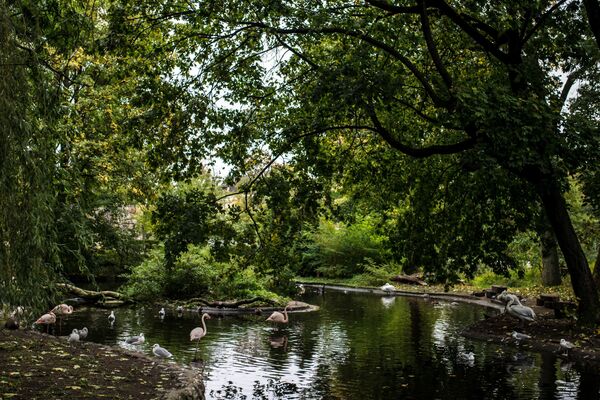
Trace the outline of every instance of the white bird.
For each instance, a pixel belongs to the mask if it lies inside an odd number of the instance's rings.
[[[574,344],[570,342],[565,340],[566,339],[561,339],[560,342],[560,348],[564,350],[566,355],[568,356],[568,354],[569,350],[573,349],[575,346]]]
[[[152,350],[153,354],[158,357],[161,358],[168,358],[172,357],[172,354],[167,350],[159,346],[161,345],[157,344],[154,344]]]
[[[108,317],[108,321],[109,321],[111,325],[116,321],[116,317],[114,313],[114,311],[111,311],[110,315]]]
[[[196,354],[200,340],[207,334],[207,330],[205,322],[205,319],[211,319],[210,315],[208,313],[204,313],[201,320],[202,322],[202,327],[197,327],[193,329],[190,333],[190,341],[195,341],[197,342],[195,351],[194,356],[194,361],[196,358]]]
[[[388,283],[387,283],[380,287],[380,291],[381,290],[385,292],[391,292],[395,291],[395,287],[392,285]]]
[[[513,331],[511,336],[518,341],[526,339],[531,339],[531,336],[526,334],[521,333],[514,331]]]
[[[164,318],[166,313],[165,312],[164,306],[162,309],[161,307],[161,309],[158,314],[160,315],[158,316],[162,319]]]
[[[70,334],[68,338],[68,342],[78,342],[80,338],[79,334],[77,329],[73,329],[72,333]]]
[[[80,339],[85,339],[87,337],[88,333],[88,329],[89,328],[85,327],[80,330],[78,330],[78,332]]]
[[[460,352],[458,355],[460,361],[472,367],[474,365],[475,359],[475,354],[472,352]]]
[[[126,338],[126,343],[134,345],[138,345],[143,343],[145,342],[145,338],[143,333],[140,333],[139,336],[133,336],[127,339]]]
[[[532,322],[536,317],[536,316],[532,308],[522,305],[515,295],[513,298],[510,298],[506,306],[506,310],[508,314],[519,319],[523,324],[525,321]]]

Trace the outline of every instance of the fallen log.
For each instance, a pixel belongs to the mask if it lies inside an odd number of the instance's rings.
[[[396,282],[408,284],[413,284],[418,285],[425,286],[429,285],[427,283],[417,276],[413,275],[405,275],[401,274],[395,276],[391,278],[391,280]]]
[[[254,297],[254,298],[238,300],[228,301],[210,301],[203,298],[193,298],[186,300],[185,304],[189,306],[189,305],[194,304],[202,304],[209,307],[222,308],[238,308],[243,305],[251,304],[256,302],[260,302],[270,304],[276,304],[273,300],[261,297]]]
[[[124,304],[127,300],[123,294],[113,291],[96,291],[83,289],[71,284],[65,283],[58,283],[57,286],[67,292],[76,296],[84,299],[94,303]]]

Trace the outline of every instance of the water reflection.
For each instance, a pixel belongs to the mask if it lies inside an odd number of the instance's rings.
[[[394,305],[396,298],[395,296],[384,296],[382,297],[381,298],[381,302],[384,307],[385,308],[389,308]]]
[[[116,311],[116,320],[112,328],[107,318],[108,312],[79,307],[62,326],[63,333],[86,325],[89,329],[88,340],[125,347],[151,355],[151,347],[155,342],[173,353],[175,362],[190,364],[202,371],[207,379],[207,398],[254,399],[375,399],[379,398],[496,399],[555,399],[598,398],[600,372],[567,363],[552,354],[527,352],[523,349],[503,348],[483,342],[470,341],[460,335],[461,329],[483,317],[483,310],[475,307],[400,297],[380,297],[373,295],[328,291],[326,295],[306,289],[304,300],[322,307],[318,313],[291,314],[288,326],[270,327],[262,316],[216,317],[206,321],[208,333],[198,344],[198,362],[193,362],[196,342],[189,342],[189,332],[202,324],[198,313],[168,311],[162,320],[155,308],[123,308]],[[126,344],[126,338],[144,333],[146,341],[139,345]]]

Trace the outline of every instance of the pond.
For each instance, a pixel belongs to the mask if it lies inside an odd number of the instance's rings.
[[[216,399],[371,399],[390,398],[423,399],[583,399],[599,398],[600,375],[585,370],[551,353],[536,353],[464,338],[460,334],[461,330],[484,316],[485,309],[476,306],[401,297],[382,297],[375,295],[327,291],[323,294],[307,291],[300,300],[322,307],[318,312],[290,314],[290,324],[284,327],[273,327],[264,321],[264,316],[229,316],[207,320],[208,335],[199,344],[198,357],[203,361],[193,364],[204,369],[206,381],[206,397]],[[64,335],[74,328],[88,327],[90,331],[87,340],[141,351],[150,355],[152,344],[157,343],[173,353],[175,362],[189,364],[194,356],[194,345],[189,340],[189,331],[200,324],[199,314],[187,312],[182,318],[169,314],[162,321],[158,316],[158,308],[143,308],[121,308],[116,310],[117,321],[111,328],[106,310],[79,308],[60,327]],[[139,346],[126,345],[125,338],[142,332],[146,335],[146,342]]]

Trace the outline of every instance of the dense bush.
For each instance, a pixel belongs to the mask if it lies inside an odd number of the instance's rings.
[[[220,262],[216,261],[207,247],[190,245],[187,251],[182,254],[170,269],[166,267],[164,261],[164,249],[160,246],[151,251],[147,260],[133,268],[122,291],[135,300],[144,301],[159,298],[184,299],[194,297],[201,297],[218,300],[260,296],[279,300],[278,296],[266,289],[268,283],[255,274],[253,266],[241,267],[235,259],[230,262]]]
[[[378,234],[370,220],[366,218],[348,226],[341,223],[336,223],[326,220],[322,220],[316,231],[308,235],[306,249],[303,255],[303,267],[302,272],[308,275],[321,275],[325,277],[340,278],[347,277],[365,272],[364,265],[368,262],[374,264],[382,264],[390,255],[385,245],[385,237]]]

